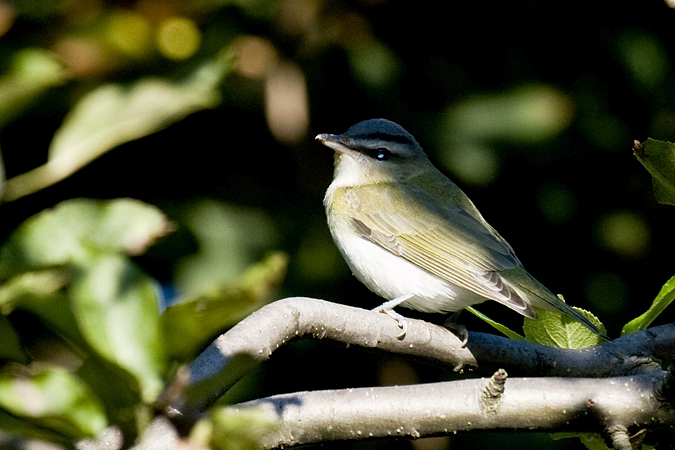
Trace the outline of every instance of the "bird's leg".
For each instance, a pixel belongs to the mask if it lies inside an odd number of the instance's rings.
[[[396,338],[402,339],[405,335],[407,331],[407,323],[405,317],[395,311],[394,312],[394,308],[415,295],[413,294],[406,294],[401,296],[383,303],[379,306],[372,310],[386,314],[392,318],[397,321],[398,326],[402,329],[401,333]]]
[[[443,327],[450,330],[456,334],[458,338],[462,339],[462,347],[464,347],[468,341],[468,331],[466,327],[456,322],[462,310],[456,312],[449,316],[443,324]]]

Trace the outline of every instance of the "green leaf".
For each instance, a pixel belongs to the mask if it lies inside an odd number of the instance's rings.
[[[223,52],[198,68],[183,81],[175,82],[160,78],[147,78],[139,80],[129,86],[114,84],[103,85],[85,95],[71,111],[55,134],[49,149],[48,163],[29,172],[8,180],[4,199],[10,201],[32,193],[62,180],[108,151],[122,144],[154,133],[200,110],[215,107],[220,101],[219,84],[232,66],[232,56]]]
[[[167,308],[162,315],[161,319],[168,351],[170,355],[179,360],[186,361],[205,347],[219,333],[238,322],[254,310],[259,308],[269,295],[272,289],[278,285],[285,275],[288,259],[287,254],[276,252],[267,256],[263,261],[252,267],[236,281],[222,284],[199,295],[190,296]]]
[[[86,358],[76,372],[77,376],[91,388],[96,393],[103,403],[110,422],[121,429],[125,436],[131,439],[142,429],[143,418],[147,413],[146,411],[151,405],[142,401],[138,380],[131,374],[123,368],[93,354]]]
[[[472,307],[467,307],[466,310],[477,316],[509,338],[516,340],[525,340],[525,338],[519,334],[511,330],[507,327],[491,319],[482,313],[476,310]]]
[[[214,289],[237,278],[248,267],[256,262],[263,253],[273,247],[276,235],[274,224],[262,211],[209,200],[205,200],[198,203],[186,211],[184,219],[186,227],[194,234],[199,247],[199,251],[180,260],[177,266],[175,281],[179,291],[187,295],[199,295],[209,289]]]
[[[44,49],[32,48],[27,48],[17,52],[13,55],[9,72],[0,77],[0,128],[17,116],[33,103],[33,101],[48,89],[64,83],[66,79],[65,68],[54,55]]]
[[[675,298],[675,275],[666,282],[654,300],[650,308],[643,314],[627,323],[622,329],[621,336],[647,328],[665,309]]]
[[[533,319],[525,318],[523,328],[525,336],[528,341],[554,347],[576,349],[581,349],[602,343],[603,339],[599,336],[591,331],[585,326],[574,319],[562,313],[537,309],[538,319]],[[606,332],[605,328],[598,318],[588,311],[576,307],[572,307],[577,311],[591,321],[604,335]]]
[[[151,402],[160,391],[166,362],[159,321],[157,294],[159,290],[153,280],[143,274],[124,254],[140,254],[158,237],[168,232],[168,221],[158,209],[135,200],[98,201],[79,199],[64,202],[29,219],[16,230],[0,251],[0,276],[15,275],[0,287],[0,308],[7,312],[16,307],[32,312],[56,331],[77,343],[92,349],[101,357],[123,368],[135,377],[145,401]],[[62,288],[69,282],[66,296]]]
[[[62,202],[54,208],[39,213],[26,220],[10,237],[0,250],[0,280],[20,272],[65,264],[71,260],[86,254],[91,247],[114,252],[122,252],[133,255],[140,254],[158,238],[170,231],[169,223],[163,214],[155,207],[133,199],[119,199],[111,201],[98,201],[86,199],[75,199]]]
[[[79,331],[71,308],[70,301],[62,289],[68,283],[68,275],[64,267],[46,270],[22,273],[11,278],[4,283],[0,285],[0,312],[8,314],[16,309],[29,312],[36,316],[48,327],[71,342],[81,346],[86,345]]]
[[[152,402],[163,387],[162,375],[165,369],[164,347],[160,328],[157,296],[158,288],[153,280],[144,274],[128,259],[119,254],[93,253],[72,266],[73,276],[70,292],[73,311],[81,332],[88,344],[104,358],[118,365],[134,375],[140,385],[143,399],[147,402]]]
[[[0,409],[0,441],[14,438],[23,439],[37,440],[59,444],[65,448],[72,446],[72,439],[47,428],[41,426],[23,418],[16,417]],[[21,448],[30,448],[27,445]]]
[[[600,435],[593,433],[585,433],[566,432],[562,433],[553,433],[549,435],[553,440],[557,440],[573,438],[579,438],[581,442],[587,449],[592,450],[611,450],[607,446],[604,440]]]
[[[0,407],[14,416],[27,419],[39,426],[44,427],[73,438],[80,438],[97,434],[107,426],[108,422],[102,406],[99,400],[84,383],[71,373],[59,368],[49,368],[30,376],[12,376],[5,374],[0,374]]]
[[[653,187],[655,196],[659,203],[671,205],[675,206],[675,144],[668,142],[655,140],[650,138],[644,144],[636,143],[634,150],[634,154],[638,160],[647,170],[652,176]]]
[[[243,408],[235,410],[227,407],[217,407],[212,409],[209,415],[197,423],[190,434],[190,442],[199,447],[208,447],[218,450],[256,450],[262,448],[266,435],[276,431],[279,426],[275,417],[271,416],[263,408]]]
[[[4,314],[8,314],[18,306],[25,302],[25,298],[36,297],[49,297],[65,286],[67,279],[65,271],[57,269],[50,269],[48,270],[22,273],[8,280],[4,283],[0,284],[0,311]]]

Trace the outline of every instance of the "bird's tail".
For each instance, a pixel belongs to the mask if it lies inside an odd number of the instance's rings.
[[[553,293],[541,283],[529,274],[526,270],[522,269],[523,270],[513,274],[509,274],[508,283],[535,308],[539,308],[550,311],[558,311],[572,318],[585,326],[593,332],[607,340],[609,339],[605,333],[586,317]]]

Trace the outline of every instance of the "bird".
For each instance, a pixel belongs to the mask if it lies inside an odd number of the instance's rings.
[[[509,244],[483,217],[468,196],[452,181],[434,166],[416,139],[400,125],[387,119],[378,118],[361,121],[340,134],[318,134],[315,139],[334,151],[334,177],[325,194],[324,203],[328,224],[333,240],[355,277],[373,292],[387,301],[374,310],[389,314],[397,320],[404,336],[406,331],[405,318],[393,309],[398,306],[429,313],[453,313],[488,300],[495,301],[526,317],[534,319],[538,317],[536,309],[561,312],[581,323],[598,335],[605,336],[592,322],[555,295],[525,269]]]

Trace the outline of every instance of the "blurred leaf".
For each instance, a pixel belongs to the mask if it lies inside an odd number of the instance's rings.
[[[351,49],[349,53],[349,62],[352,70],[359,81],[368,87],[383,88],[391,84],[394,79],[398,76],[401,64],[395,52],[385,44],[374,39],[370,39]]]
[[[499,139],[515,143],[537,143],[554,137],[567,128],[572,119],[574,106],[571,99],[564,93],[550,86],[533,84],[522,86],[501,94],[475,96],[452,106],[445,115],[446,136],[482,142]]]
[[[478,317],[499,331],[503,334],[511,339],[524,341],[526,339],[519,334],[511,330],[507,327],[491,319],[487,316],[472,307],[468,307],[465,309]]]
[[[18,335],[9,320],[4,315],[0,314],[0,361],[7,360],[18,362],[24,364],[28,363],[28,356],[24,351]]]
[[[54,136],[49,149],[48,163],[29,172],[8,180],[6,185],[5,200],[10,201],[40,190],[65,178],[108,151],[124,143],[152,134],[197,111],[214,107],[220,102],[219,84],[232,67],[232,59],[229,54],[221,53],[198,68],[186,79],[180,82],[173,82],[166,79],[148,78],[139,80],[128,87],[115,84],[107,84],[97,88],[84,96],[68,115]]]
[[[6,182],[4,165],[4,161],[2,156],[2,152],[0,149],[0,201],[3,197]]]
[[[86,253],[90,247],[116,252],[123,252],[134,255],[140,254],[159,237],[167,233],[169,229],[168,221],[157,208],[132,199],[121,199],[110,201],[97,201],[86,199],[75,199],[62,202],[53,209],[46,210],[26,220],[9,238],[0,249],[0,279],[23,271],[65,264],[72,259]]]
[[[588,329],[587,327],[570,317],[559,312],[554,312],[537,309],[538,319],[533,319],[525,318],[523,328],[527,341],[554,347],[576,349],[581,349],[593,346],[603,342],[602,338]],[[587,318],[605,334],[606,330],[604,326],[595,315],[585,310],[576,307],[572,307],[577,311]]]
[[[41,297],[50,296],[60,289],[64,287],[67,281],[67,276],[63,270],[55,269],[22,273],[8,280],[4,283],[0,284],[0,311],[4,314],[8,314],[21,304],[26,297]]]
[[[18,52],[13,56],[12,65],[8,73],[0,77],[0,129],[8,122],[17,116],[32,103],[32,101],[49,88],[61,84],[65,81],[64,68],[53,55],[43,49],[29,48]]]
[[[0,374],[0,407],[15,416],[29,419],[37,425],[48,428],[57,432],[73,438],[78,438],[95,435],[106,427],[108,422],[103,409],[98,399],[85,384],[74,375],[64,370],[55,368],[49,368],[31,376],[13,376],[6,374]]]
[[[108,202],[100,202],[100,215],[90,231],[91,243],[99,248],[117,252],[121,252],[134,256],[142,254],[159,238],[167,234],[172,229],[172,225],[158,208],[133,199],[118,199]]]
[[[634,154],[638,160],[652,176],[653,187],[655,196],[659,203],[671,205],[675,206],[675,144],[668,142],[660,141],[648,138],[646,142],[641,144],[636,142],[634,149]]]
[[[0,308],[9,311],[16,307],[31,311],[56,331],[79,344],[87,344],[101,356],[125,369],[135,377],[146,401],[152,401],[161,388],[165,362],[160,328],[157,295],[159,291],[153,280],[143,274],[124,254],[141,254],[157,237],[166,233],[169,226],[165,216],[156,208],[135,200],[125,199],[104,202],[82,199],[64,202],[27,220],[12,234],[0,251],[0,275],[19,273],[0,286]],[[63,268],[21,273],[26,270],[61,265]],[[70,276],[69,297],[58,291],[68,282]]]
[[[48,328],[67,339],[71,342],[81,346],[85,343],[80,333],[70,305],[70,301],[63,290],[68,281],[68,277],[65,269],[60,268],[40,271],[22,273],[11,278],[4,283],[0,285],[0,312],[8,314],[17,309],[30,312],[41,320]]]
[[[104,406],[110,422],[121,429],[126,436],[135,436],[141,428],[142,418],[138,418],[146,413],[144,409],[149,407],[149,403],[144,405],[140,397],[141,395],[138,380],[123,368],[95,355],[90,355],[76,371],[77,376],[85,382],[97,395],[101,400]]]
[[[675,298],[675,275],[666,282],[654,300],[650,308],[643,314],[627,323],[622,329],[621,336],[647,328],[665,309]]]
[[[129,260],[123,256],[112,254],[92,253],[89,257],[81,259],[73,268],[73,277],[70,294],[73,310],[81,332],[86,340],[101,356],[127,370],[136,377],[141,388],[143,399],[147,402],[152,402],[163,386],[162,376],[165,368],[164,349],[160,328],[157,296],[158,288],[153,280],[144,274]]]
[[[220,332],[244,318],[254,310],[258,309],[267,298],[271,290],[279,284],[285,275],[288,259],[287,254],[276,252],[266,257],[263,261],[248,269],[238,280],[220,285],[199,295],[189,297],[167,308],[162,315],[161,320],[168,352],[172,357],[185,361],[204,348]]]
[[[659,88],[663,80],[671,70],[669,62],[668,52],[663,46],[657,37],[645,32],[630,28],[625,30],[618,36],[617,43],[620,56],[631,78],[640,86],[650,90],[655,90]]]
[[[255,209],[236,206],[220,202],[207,200],[199,202],[187,211],[184,220],[187,227],[194,235],[198,243],[199,249],[198,253],[186,257],[179,261],[175,280],[178,289],[186,295],[199,295],[205,291],[215,289],[222,285],[235,279],[249,266],[259,259],[261,254],[266,251],[273,245],[276,235],[276,231],[272,222],[263,211]]]
[[[271,417],[264,409],[252,408],[244,408],[233,410],[226,407],[218,407],[212,409],[208,417],[197,423],[190,436],[190,441],[198,446],[206,447],[209,443],[211,448],[218,450],[256,450],[262,448],[263,441],[265,435],[278,429],[276,417]]]
[[[0,409],[0,444],[12,438],[38,440],[60,444],[66,448],[72,445],[72,439],[47,428],[39,426],[27,420],[13,416]],[[30,449],[29,445],[21,448]],[[53,450],[50,448],[44,450]]]

